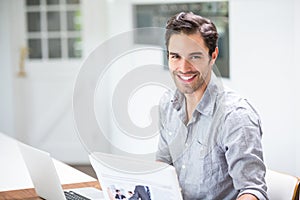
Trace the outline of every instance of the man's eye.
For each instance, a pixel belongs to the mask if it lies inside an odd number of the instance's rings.
[[[171,55],[170,54],[170,58],[175,59],[179,58],[179,56],[175,54]]]
[[[191,59],[201,59],[201,56],[192,56]]]

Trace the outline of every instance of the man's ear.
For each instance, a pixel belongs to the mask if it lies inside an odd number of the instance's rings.
[[[218,47],[216,47],[214,52],[212,54],[212,60],[216,60],[218,56],[218,51],[219,53]]]
[[[218,47],[216,47],[214,52],[212,53],[211,60],[211,61],[212,66],[215,62],[218,56],[218,51],[219,53]]]

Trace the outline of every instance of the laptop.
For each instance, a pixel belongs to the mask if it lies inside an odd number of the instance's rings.
[[[90,161],[96,173],[99,180],[101,180],[101,186],[106,199],[134,199],[153,200],[170,199],[183,200],[178,180],[176,171],[174,167],[165,163],[153,161],[144,160],[112,154],[108,154],[100,152],[94,152],[89,155]]]
[[[48,152],[45,152],[22,143],[18,143],[18,146],[33,183],[35,190],[38,195],[44,199],[51,200],[65,200],[74,199],[79,200],[83,199],[86,200],[90,199],[97,200],[104,200],[103,192],[101,190],[91,187],[80,188],[76,188],[71,190],[63,190],[54,164],[52,158]]]

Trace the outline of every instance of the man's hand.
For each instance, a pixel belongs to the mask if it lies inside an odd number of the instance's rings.
[[[250,194],[244,194],[240,196],[237,200],[258,200],[254,195]]]

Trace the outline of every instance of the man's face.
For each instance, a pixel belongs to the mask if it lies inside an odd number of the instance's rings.
[[[214,63],[218,53],[218,49],[216,49],[211,58],[210,58],[209,54],[209,50],[199,33],[192,34],[188,35],[181,33],[179,34],[174,34],[170,37],[168,51],[169,49],[169,69],[176,85],[179,90],[180,91],[185,94],[193,94],[193,93],[201,90],[207,83],[210,79],[212,66]]]

